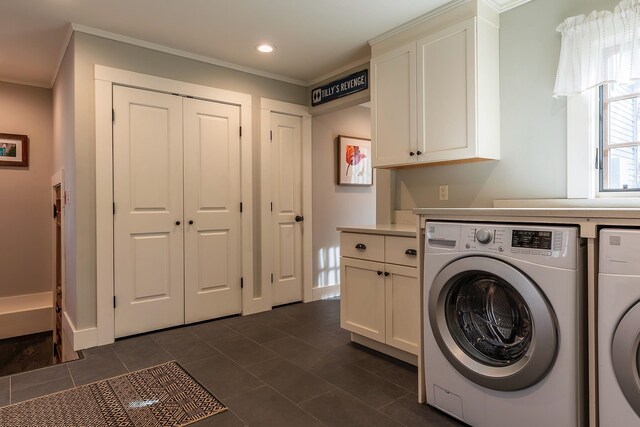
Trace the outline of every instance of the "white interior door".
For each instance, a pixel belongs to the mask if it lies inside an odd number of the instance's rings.
[[[185,257],[185,322],[190,323],[240,313],[241,309],[241,274],[240,183],[240,110],[238,106],[185,98],[184,103],[184,167]]]
[[[272,306],[301,301],[303,296],[302,287],[302,217],[302,117],[271,113],[272,136],[271,147],[271,181],[272,209],[271,222],[273,243],[273,273]]]
[[[114,204],[114,279],[115,311],[115,336],[120,337],[173,326],[184,323],[183,226],[183,158],[182,135],[182,99],[177,96],[129,88],[114,86],[113,99],[115,118],[113,129]]]

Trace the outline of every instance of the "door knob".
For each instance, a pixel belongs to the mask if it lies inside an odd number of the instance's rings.
[[[300,215],[298,215],[295,217],[295,221],[298,222],[302,222],[304,219],[304,217]]]
[[[189,222],[189,225],[193,225],[194,223],[194,221],[193,220],[189,220],[188,224]]]
[[[177,220],[175,223],[175,225],[179,226],[181,223],[181,221]]]

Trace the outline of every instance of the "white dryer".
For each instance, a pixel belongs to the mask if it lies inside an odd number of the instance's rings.
[[[640,426],[640,378],[639,374],[640,358],[639,346],[640,342],[640,230],[624,229],[602,229],[600,233],[600,254],[598,284],[598,356],[599,400],[599,427],[617,427]]]
[[[585,246],[577,234],[577,228],[522,225],[427,222],[425,228],[424,297],[424,356],[427,403],[472,426],[478,427],[581,426],[584,422],[583,349],[584,273]]]

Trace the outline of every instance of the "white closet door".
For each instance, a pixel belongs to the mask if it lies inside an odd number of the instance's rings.
[[[115,111],[113,153],[114,175],[114,248],[115,336],[120,337],[173,326],[184,323],[183,262],[183,159],[182,136],[182,99],[176,96],[115,86],[113,94],[113,103]]]
[[[302,222],[296,222],[296,216],[302,216],[302,176],[301,172],[302,154],[302,140],[301,135],[302,121],[301,117],[272,113],[271,117],[272,131],[271,154],[271,177],[273,208],[272,212],[273,262],[273,268],[272,305],[279,305],[302,300]]]
[[[241,274],[240,183],[240,110],[238,106],[184,98],[184,138],[185,146],[184,157],[185,240],[185,322],[190,323],[240,313],[241,309]]]

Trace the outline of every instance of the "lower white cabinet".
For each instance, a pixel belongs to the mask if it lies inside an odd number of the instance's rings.
[[[342,232],[341,240],[341,327],[351,332],[413,354],[417,355],[420,347],[420,300],[419,283],[417,275],[417,239],[409,237],[387,236]]]

